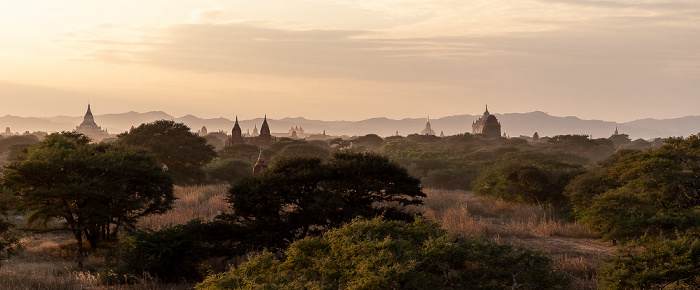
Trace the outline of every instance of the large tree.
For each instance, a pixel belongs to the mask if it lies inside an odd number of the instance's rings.
[[[310,235],[317,235],[331,227],[339,226],[357,216],[370,217],[382,214],[391,219],[411,219],[412,215],[404,210],[406,206],[421,204],[424,196],[417,179],[410,177],[404,168],[379,155],[352,153],[337,153],[326,163],[317,158],[297,158],[281,160],[266,172],[261,175],[243,179],[231,186],[227,199],[233,212],[220,217],[240,226],[241,233],[248,244],[266,247],[282,248],[294,240]]]
[[[78,264],[82,267],[83,235],[94,249],[102,239],[113,240],[120,230],[133,228],[139,218],[153,214],[159,214],[171,209],[174,198],[172,179],[153,158],[143,150],[107,144],[89,144],[89,139],[80,134],[70,133],[56,133],[50,135],[6,167],[4,179],[9,188],[17,195],[22,206],[32,211],[27,220],[30,226],[46,226],[48,221],[58,219],[66,222],[57,229],[70,230],[78,243]]]
[[[621,239],[633,238],[645,235],[657,235],[676,230],[696,232],[700,231],[700,137],[694,135],[687,138],[671,138],[658,149],[626,154],[620,157],[610,168],[608,178],[612,183],[611,188],[594,196],[588,207],[583,206],[581,213],[582,221],[591,227],[602,232],[606,237]]]
[[[155,156],[156,160],[161,163],[166,165],[168,170],[172,175],[175,182],[179,184],[203,183],[205,176],[202,167],[213,159],[216,155],[213,146],[208,144],[206,139],[191,132],[189,127],[181,123],[177,123],[170,120],[159,120],[154,122],[140,125],[139,127],[133,128],[128,132],[118,135],[118,144],[123,145],[140,147],[145,149]]]

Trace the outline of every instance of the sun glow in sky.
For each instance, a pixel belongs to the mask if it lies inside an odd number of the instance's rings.
[[[588,119],[627,121],[643,118],[670,118],[700,114],[700,1],[690,0],[283,0],[257,1],[207,0],[138,0],[4,0],[0,2],[0,115],[39,116],[82,115],[89,100],[95,114],[161,110],[176,116],[191,114],[201,117],[254,118],[267,114],[270,118],[297,117],[326,120],[357,120],[375,117],[408,118],[481,113],[486,103],[494,113],[544,111],[557,116],[573,115]]]

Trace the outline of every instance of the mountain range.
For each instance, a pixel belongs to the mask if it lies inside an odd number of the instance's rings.
[[[536,111],[527,113],[517,113],[495,114],[502,126],[502,132],[511,137],[523,135],[531,136],[536,132],[541,136],[552,136],[566,134],[581,134],[599,138],[609,137],[617,129],[621,133],[627,134],[633,139],[652,139],[657,137],[686,136],[700,132],[700,116],[689,116],[671,119],[644,119],[621,123],[598,120],[585,120],[571,116],[564,117],[552,116],[543,112]],[[324,133],[334,136],[358,136],[372,133],[382,136],[417,134],[425,128],[427,119],[421,118],[408,118],[399,120],[384,118],[375,118],[358,121],[331,121],[311,120],[300,117],[295,118],[267,119],[273,133],[287,133],[291,127],[301,126],[307,134]],[[229,133],[235,121],[223,117],[206,119],[190,115],[176,117],[160,111],[140,113],[131,111],[126,113],[95,115],[94,118],[97,124],[112,134],[128,131],[131,127],[161,119],[172,120],[186,124],[195,132],[206,125],[208,132],[221,131]],[[9,127],[12,132],[38,131],[55,132],[72,130],[82,122],[83,117],[58,116],[54,117],[20,117],[8,115],[0,118],[0,128]],[[471,124],[480,116],[468,115],[458,115],[429,120],[432,128],[438,134],[452,135],[471,131]],[[238,120],[244,133],[248,131],[252,132],[255,127],[259,128],[264,118],[257,118],[249,120]]]

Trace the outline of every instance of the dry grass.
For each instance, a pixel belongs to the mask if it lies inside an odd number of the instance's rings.
[[[472,192],[425,189],[426,197],[422,210],[424,217],[438,221],[449,232],[459,235],[474,236],[481,236],[496,242],[513,244],[544,251],[552,258],[555,268],[572,278],[572,289],[597,289],[595,278],[596,270],[602,265],[601,258],[613,254],[613,248],[599,241],[599,235],[579,224],[559,219],[552,208],[506,202],[502,200],[488,197],[476,196]]]
[[[594,239],[599,237],[597,233],[591,231],[579,224],[559,220],[552,209],[534,205],[516,204],[493,198],[476,196],[472,192],[425,189],[426,197],[423,209],[423,216],[438,221],[447,230],[453,233],[464,235],[478,235],[490,238],[500,237],[498,238],[517,237],[521,238],[540,237],[560,237],[580,239]]]
[[[178,186],[175,187],[175,195],[177,199],[172,210],[162,215],[151,216],[141,219],[137,227],[141,229],[150,229],[157,230],[169,225],[183,224],[193,219],[198,218],[209,221],[219,214],[228,210],[228,205],[225,201],[225,196],[228,186],[224,184],[214,185],[182,187]]]

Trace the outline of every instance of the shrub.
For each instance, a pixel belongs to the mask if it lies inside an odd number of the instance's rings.
[[[186,224],[166,227],[156,231],[150,230],[130,232],[121,241],[115,272],[135,277],[139,277],[146,273],[166,282],[201,281],[209,269],[204,265],[209,258],[229,256],[227,250],[232,248],[226,244],[234,243],[233,232],[226,224],[219,222],[205,222],[199,219],[195,219]]]
[[[386,221],[381,218],[370,220],[356,220],[340,228],[329,231],[322,237],[312,237],[294,242],[286,252],[286,258],[280,261],[273,254],[266,252],[223,274],[209,276],[196,289],[337,289],[341,288],[364,289],[439,289],[490,288],[495,289],[518,288],[526,289],[561,288],[567,285],[567,281],[552,270],[549,259],[540,253],[507,245],[490,243],[474,238],[455,238],[450,236],[435,223],[424,219],[418,219],[412,223],[396,221]]]
[[[659,289],[663,288],[682,289],[691,289],[700,284],[700,240],[697,236],[678,234],[668,239],[656,237],[644,237],[621,248],[619,254],[607,260],[610,264],[599,270],[599,276],[606,287],[614,289]]]

